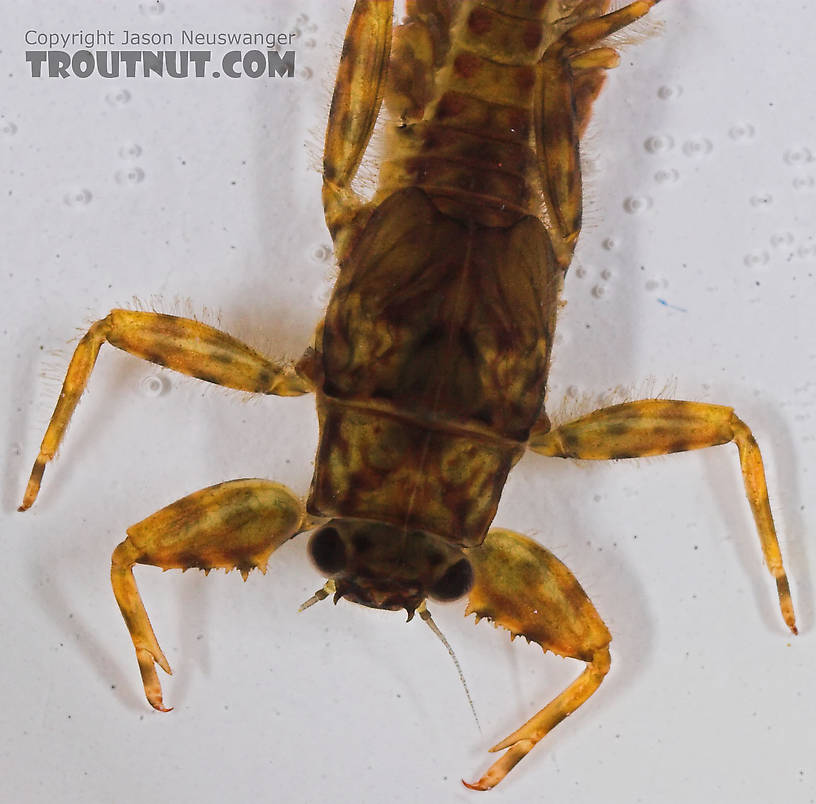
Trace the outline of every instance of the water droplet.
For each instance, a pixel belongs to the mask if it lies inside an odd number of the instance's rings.
[[[653,135],[646,139],[644,143],[645,150],[652,154],[657,154],[664,153],[672,149],[674,145],[674,139],[669,135]]]
[[[607,269],[603,269],[600,274],[601,278],[608,281],[612,276],[612,274],[611,270]]]
[[[333,289],[333,284],[330,282],[323,282],[318,286],[313,295],[315,302],[321,307],[326,307],[330,300]]]
[[[657,91],[657,96],[663,100],[675,100],[682,95],[683,89],[681,85],[662,85]]]
[[[682,145],[682,150],[685,155],[689,157],[701,157],[710,154],[713,149],[713,144],[709,139],[700,137],[688,140]]]
[[[651,279],[646,282],[644,286],[646,290],[652,291],[657,289],[660,287],[660,283],[657,280]]]
[[[313,78],[313,74],[314,74],[312,69],[308,67],[304,67],[300,72],[300,77],[305,80],[309,80]]]
[[[761,266],[767,265],[770,259],[768,252],[763,250],[764,251],[758,251],[752,252],[746,255],[743,260],[745,265],[750,268],[757,268]]]
[[[582,172],[586,175],[591,175],[595,173],[599,170],[600,163],[598,157],[591,157],[582,155],[581,156],[581,166]]]
[[[139,8],[142,14],[148,17],[154,18],[163,14],[165,10],[165,4],[160,0],[151,0],[151,2],[143,2],[139,4]]]
[[[816,179],[812,176],[800,176],[795,178],[792,183],[795,190],[813,190],[816,186]]]
[[[118,151],[119,157],[126,160],[138,158],[142,153],[142,147],[135,143],[126,143],[121,146]]]
[[[582,278],[586,276],[586,270],[584,267],[580,266],[575,269],[574,273],[578,278]]]
[[[731,139],[736,142],[747,142],[754,139],[755,135],[755,127],[749,123],[743,122],[732,125],[728,133]]]
[[[756,208],[765,208],[772,204],[773,200],[773,196],[769,193],[753,195],[750,199],[750,205]]]
[[[313,259],[319,262],[328,262],[333,257],[333,251],[331,246],[326,244],[321,244],[315,248],[312,253]]]
[[[666,185],[675,183],[679,180],[680,174],[676,169],[660,169],[654,175],[654,179],[657,183]]]
[[[598,284],[593,287],[591,291],[591,295],[595,298],[599,299],[605,297],[606,290],[603,285]]]
[[[640,214],[652,207],[652,200],[647,196],[630,196],[624,200],[623,207],[625,211],[631,214]]]
[[[810,149],[804,146],[801,147],[788,149],[784,152],[783,157],[784,162],[791,166],[800,166],[814,161],[814,156]]]
[[[806,246],[802,245],[797,249],[796,253],[799,258],[806,259],[810,257],[816,256],[816,246]]]
[[[573,385],[569,385],[566,390],[566,395],[571,398],[577,398],[579,394],[579,390],[577,386]]]
[[[619,247],[619,243],[614,237],[608,237],[603,240],[602,245],[603,248],[608,251],[613,251]]]
[[[130,102],[132,95],[127,89],[119,89],[109,92],[105,97],[107,102],[113,106],[123,106]]]
[[[92,200],[93,197],[91,191],[86,188],[81,188],[68,192],[63,197],[63,201],[66,206],[76,208],[80,208],[88,206]]]
[[[296,20],[296,25],[305,25],[309,21],[309,17],[306,13],[301,13]]]
[[[0,131],[3,135],[12,136],[19,130],[16,124],[10,121],[4,121],[0,127]]]
[[[134,185],[139,184],[145,179],[145,173],[139,166],[135,166],[127,170],[120,170],[115,173],[115,179],[118,184],[123,185]]]
[[[790,232],[779,232],[773,234],[770,239],[771,245],[776,248],[780,248],[787,245],[792,245],[794,241],[794,235]]]
[[[161,374],[150,374],[142,378],[139,383],[139,391],[144,397],[151,398],[159,397],[168,391],[170,387],[170,383],[168,379]]]
[[[308,38],[304,43],[305,47],[309,48],[313,48],[316,47],[317,41],[313,38]]]

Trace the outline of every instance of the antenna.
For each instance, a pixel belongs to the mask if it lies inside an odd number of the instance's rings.
[[[336,585],[333,579],[329,579],[325,585],[299,607],[298,612],[301,612],[319,602],[325,599],[336,592]]]
[[[461,668],[458,660],[452,648],[445,637],[431,617],[424,601],[419,606],[417,610],[422,620],[426,622],[429,627],[446,648],[455,665],[478,729],[481,735],[482,732],[478,716]]]

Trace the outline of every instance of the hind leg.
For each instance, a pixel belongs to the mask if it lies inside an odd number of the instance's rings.
[[[737,445],[745,490],[755,521],[766,565],[776,581],[778,596],[783,619],[793,633],[797,633],[790,591],[771,511],[761,453],[750,429],[729,407],[676,400],[648,399],[604,408],[552,430],[544,417],[533,429],[529,443],[531,450],[546,456],[592,460],[618,459],[662,455],[730,443]]]

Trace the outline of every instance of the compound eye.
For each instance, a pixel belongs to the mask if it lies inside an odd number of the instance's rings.
[[[345,545],[337,530],[333,527],[329,526],[321,529],[311,536],[308,548],[312,559],[319,570],[328,576],[338,574],[345,568],[347,559]]]
[[[452,601],[464,595],[472,588],[474,581],[474,573],[468,560],[463,558],[449,567],[442,576],[429,591],[429,595],[438,601]]]

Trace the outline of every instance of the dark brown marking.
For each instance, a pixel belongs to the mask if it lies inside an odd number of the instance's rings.
[[[457,55],[454,61],[454,71],[460,76],[467,79],[472,78],[480,69],[483,60],[471,53],[464,52]]]
[[[536,73],[534,68],[530,66],[521,66],[516,69],[515,80],[517,85],[521,90],[526,91],[530,90],[535,85],[536,77]]]
[[[492,15],[485,7],[475,7],[470,14],[467,23],[469,29],[475,36],[482,36],[491,30],[492,26]]]
[[[543,33],[541,25],[535,22],[530,22],[525,27],[522,37],[522,42],[527,49],[533,51],[538,49],[541,43],[543,37]]]

